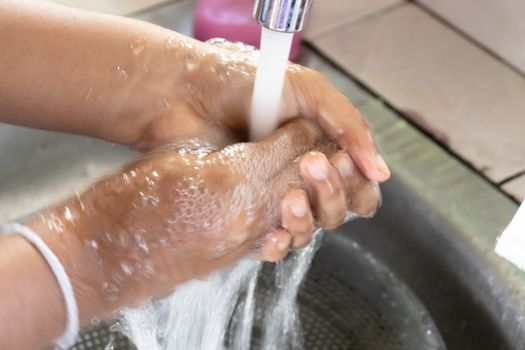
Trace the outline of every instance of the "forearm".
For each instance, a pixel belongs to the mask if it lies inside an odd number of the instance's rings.
[[[55,279],[48,265],[35,248],[23,238],[15,236],[0,237],[0,275],[2,279],[0,286],[0,349],[41,349],[42,345],[51,343],[54,339],[59,337],[66,324],[64,303]]]
[[[113,176],[95,185],[82,196],[72,198],[52,208],[44,210],[41,214],[25,224],[40,237],[59,260],[71,282],[78,308],[80,328],[88,326],[93,318],[104,319],[112,318],[116,309],[138,302],[128,293],[124,293],[118,298],[113,298],[104,291],[105,283],[110,281],[110,271],[121,266],[106,253],[98,250],[105,249],[101,242],[102,232],[111,225],[106,219],[106,215],[98,210],[107,211],[107,207],[115,207],[115,201],[126,200],[127,196],[135,191],[133,187],[118,196],[110,198],[100,195],[101,199],[98,205],[92,198],[105,186],[107,181],[118,180],[118,176]],[[50,344],[64,332],[67,323],[65,301],[57,281],[50,267],[37,248],[24,238],[15,234],[0,235],[0,349],[41,349]],[[135,288],[128,288],[133,294]]]
[[[2,279],[0,286],[0,349],[40,349],[50,344],[64,332],[67,324],[65,302],[58,283],[49,265],[38,250],[26,239],[17,235],[9,234],[0,238],[0,275]],[[90,318],[109,316],[104,310],[104,303],[96,289],[95,281],[99,285],[100,273],[93,266],[93,261],[82,246],[79,236],[65,225],[57,222],[58,212],[65,206],[57,206],[26,225],[38,234],[63,265],[73,286],[79,310],[79,321],[82,326],[88,325]]]
[[[40,215],[25,224],[41,237],[48,247],[58,258],[71,282],[78,307],[80,328],[88,326],[93,318],[111,319],[118,309],[135,305],[153,297],[159,297],[171,291],[176,285],[193,276],[179,272],[177,261],[171,258],[172,247],[166,248],[165,243],[170,241],[168,235],[162,245],[157,243],[151,232],[143,232],[136,224],[150,228],[163,237],[162,222],[158,220],[155,206],[136,207],[143,199],[144,183],[153,170],[146,161],[143,168],[133,164],[126,172],[113,175],[98,182],[82,195],[74,197],[52,208],[44,210]],[[66,316],[65,303],[58,284],[50,268],[38,250],[29,242],[17,235],[8,235],[0,237],[0,349],[39,349],[51,343],[61,335],[66,326]],[[176,213],[175,207],[170,206],[170,213]],[[193,267],[187,267],[193,272]]]
[[[148,121],[147,111],[157,108],[162,97],[167,95],[176,83],[178,66],[183,64],[180,56],[166,54],[166,41],[172,36],[180,38],[178,34],[144,22],[72,9],[40,1],[31,2],[3,1],[0,5],[0,114],[0,121],[39,128],[90,135],[128,145],[138,144]]]

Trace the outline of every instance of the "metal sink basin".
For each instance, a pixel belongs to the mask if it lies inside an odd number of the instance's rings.
[[[496,239],[517,208],[516,204],[354,83],[349,77],[308,48],[304,53],[303,63],[320,70],[361,109],[371,122],[379,145],[393,172],[393,179],[383,186],[384,202],[376,217],[370,220],[356,220],[333,232],[334,238],[350,244],[356,242],[389,268],[412,292],[428,311],[449,350],[482,350],[525,349],[525,274],[494,254],[493,250]],[[135,157],[135,153],[124,148],[88,138],[0,125],[0,222],[21,218],[82,188],[97,178]],[[190,23],[193,1],[177,1],[137,15],[141,19],[152,21],[190,35]]]

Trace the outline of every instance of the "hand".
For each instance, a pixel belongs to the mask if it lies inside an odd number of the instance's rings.
[[[245,139],[248,132],[252,90],[256,69],[257,51],[239,45],[221,41],[210,43],[204,43],[180,36],[172,36],[166,39],[167,50],[155,64],[156,68],[148,79],[166,79],[166,72],[171,71],[176,72],[174,82],[169,84],[170,90],[165,96],[152,98],[156,103],[140,103],[148,109],[141,115],[147,120],[137,125],[146,125],[140,137],[134,146],[147,150],[182,137],[196,137],[224,145]],[[299,65],[289,64],[283,94],[283,102],[279,117],[281,123],[298,116],[313,118],[320,124],[325,132],[343,149],[349,153],[365,177],[377,181],[384,181],[390,177],[389,169],[379,155],[371,136],[367,122],[353,105],[320,73]]]
[[[90,306],[99,318],[101,312],[111,312],[119,307],[132,305],[151,297],[162,297],[179,284],[230,264],[249,253],[271,262],[283,258],[291,247],[301,247],[308,243],[316,226],[334,228],[342,223],[349,208],[362,216],[375,211],[380,199],[377,183],[365,179],[353,165],[349,156],[327,140],[315,123],[300,119],[284,126],[266,139],[253,143],[237,144],[218,150],[195,143],[171,145],[159,148],[129,166],[121,173],[97,183],[83,195],[42,216],[42,222],[33,228],[40,233],[45,227],[74,234],[50,235],[52,250],[64,255],[58,256],[76,281],[77,292],[94,291],[104,301],[102,306]]]
[[[0,5],[0,18],[6,19],[0,42],[0,51],[10,53],[0,56],[0,67],[11,67],[3,70],[0,82],[0,121],[37,128],[87,135],[145,150],[183,138],[199,138],[223,146],[247,138],[252,91],[255,74],[257,52],[237,45],[223,42],[213,44],[201,42],[144,22],[71,9],[46,2],[2,1]],[[315,119],[331,139],[350,155],[361,172],[370,180],[383,181],[389,177],[389,170],[377,152],[365,120],[346,98],[318,72],[296,65],[289,65],[284,88],[284,98],[279,117],[281,123],[297,116]]]

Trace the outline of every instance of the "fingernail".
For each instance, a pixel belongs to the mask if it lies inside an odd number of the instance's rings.
[[[328,170],[325,163],[320,159],[317,156],[315,159],[311,160],[308,164],[308,169],[310,174],[314,179],[318,181],[322,181],[327,179]]]
[[[382,157],[382,156],[378,154],[376,157],[376,165],[378,169],[382,176],[382,178],[378,180],[384,180],[388,179],[390,176],[390,171],[386,163]]]
[[[284,242],[282,242],[277,245],[277,249],[282,252],[287,251],[289,246],[289,244],[290,243],[282,241]]]
[[[344,156],[340,157],[336,164],[337,167],[339,172],[342,176],[351,176],[353,172],[353,164],[351,160],[350,160],[348,156]]]
[[[304,217],[306,214],[307,210],[303,202],[299,201],[295,201],[295,202],[291,204],[290,209],[292,213],[295,217],[300,218]]]

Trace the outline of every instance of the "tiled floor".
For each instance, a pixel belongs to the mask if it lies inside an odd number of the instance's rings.
[[[354,23],[350,21],[318,36],[312,41],[315,45],[349,72],[357,77],[395,106],[433,133],[455,151],[496,182],[500,181],[525,169],[525,140],[523,133],[525,122],[525,79],[503,64],[414,5],[408,3],[377,16]]]
[[[319,35],[349,21],[353,22],[381,12],[393,6],[403,3],[405,0],[318,0],[313,2],[312,9],[305,32],[305,36],[310,40],[314,39]]]
[[[525,0],[500,0],[496,1],[490,0],[418,0],[418,1],[449,21],[488,48],[499,55],[525,73],[525,45],[522,44],[525,37]]]
[[[522,175],[522,176],[515,179],[504,185],[503,188],[504,190],[512,195],[516,198],[521,201],[525,201],[525,175]]]
[[[427,130],[467,161],[497,183],[525,169],[525,138],[522,133],[525,128],[525,79],[471,41],[420,8],[417,3],[400,0],[314,0],[314,7],[305,34],[306,38],[329,57]],[[53,0],[62,3],[115,14],[129,14],[161,3],[167,0],[115,0],[111,1]],[[502,12],[486,11],[495,14],[488,16],[487,23],[474,15],[470,26],[463,24],[462,29],[474,37],[495,26],[509,27],[514,26],[522,27],[524,22],[502,23]],[[504,185],[503,189],[520,198],[525,196],[525,180],[520,178]],[[438,12],[450,16],[451,1],[419,0]],[[521,60],[520,47],[514,42],[504,42],[489,35],[487,46],[499,44],[506,46],[514,56]],[[177,14],[176,6],[169,6],[153,15],[164,17],[160,24],[173,28],[171,21]],[[464,23],[469,14],[462,6],[460,13],[452,14],[452,21]],[[512,5],[520,0],[503,0],[496,8]],[[353,101],[358,105],[368,98],[356,93]],[[183,31],[189,35],[191,27],[188,20]],[[481,9],[495,5],[484,0]],[[192,6],[190,1],[181,1],[183,6]],[[474,1],[468,0],[458,7]]]

